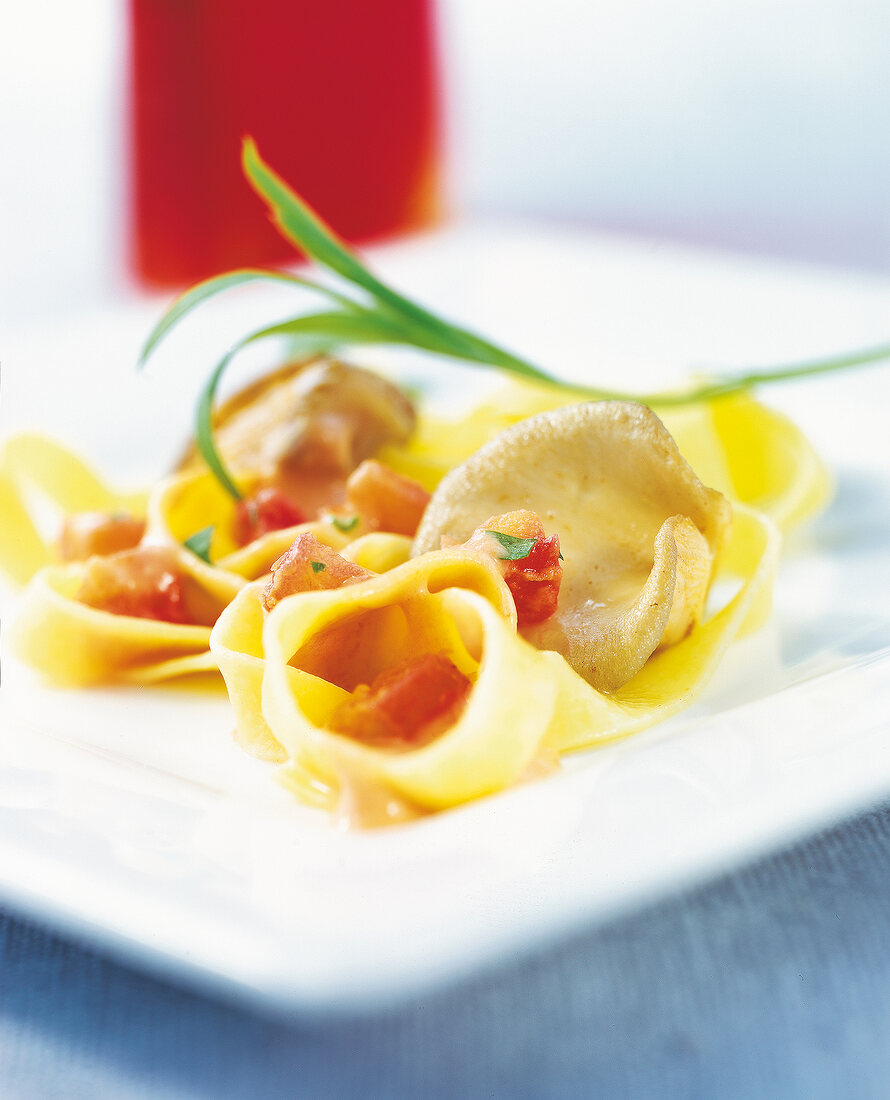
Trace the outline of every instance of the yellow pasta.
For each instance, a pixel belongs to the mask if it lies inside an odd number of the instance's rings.
[[[331,808],[343,790],[381,788],[423,809],[442,809],[515,783],[535,757],[579,749],[633,733],[680,710],[703,684],[746,619],[763,614],[780,542],[774,523],[742,505],[737,510],[719,566],[719,578],[740,577],[742,584],[728,604],[677,644],[660,651],[617,693],[605,694],[592,689],[557,653],[535,649],[516,634],[509,600],[491,567],[459,550],[430,552],[380,577],[333,591],[292,596],[266,615],[261,604],[262,582],[247,586],[224,613],[213,632],[211,645],[229,687],[240,743],[256,754],[287,765],[283,773],[289,786],[302,797]],[[475,681],[468,705],[456,724],[427,746],[401,751],[370,747],[329,729],[330,718],[356,684],[369,682],[384,668],[424,652],[444,652]]]
[[[327,620],[328,629],[338,627],[337,610],[318,599],[296,600],[270,615],[264,634],[267,667],[263,686],[264,710],[278,738],[291,756],[308,759],[317,770],[333,781],[384,784],[404,798],[428,809],[439,809],[504,788],[516,781],[531,761],[554,714],[556,683],[534,649],[515,634],[507,621],[482,595],[459,588],[414,597],[398,592],[399,578],[394,578],[367,602],[363,598],[361,618],[354,628],[362,634],[363,654],[350,671],[363,679],[371,670],[363,661],[392,663],[419,652],[445,652],[474,684],[465,710],[452,727],[426,746],[401,753],[374,748],[326,729],[326,719],[347,692],[333,689],[327,678],[304,671],[297,681],[284,673],[292,645],[297,647],[289,660],[300,665],[300,654],[319,640],[320,622]],[[463,643],[468,632],[475,636],[472,650]],[[350,599],[346,616],[357,614]],[[521,678],[522,691],[515,690],[516,676]]]
[[[120,615],[88,606],[77,597],[87,566],[78,562],[64,566],[49,566],[40,571],[24,590],[12,634],[12,651],[58,685],[83,686],[112,681],[150,683],[167,678],[216,669],[209,651],[210,627]],[[228,605],[244,582],[241,578],[206,565],[188,551],[180,550],[176,557],[186,584],[193,586],[213,614]]]
[[[455,550],[408,562],[376,579],[328,592],[299,595],[284,602],[289,611],[317,607],[334,619],[354,608],[377,608],[405,601],[421,601],[449,587],[461,587],[479,593],[494,605],[502,617],[515,623],[515,613],[510,595],[493,563]],[[283,759],[286,754],[269,723],[262,717],[261,694],[265,671],[264,614],[261,599],[264,580],[248,585],[222,614],[211,636],[211,648],[227,684],[235,712],[237,739],[251,752],[272,759]],[[313,692],[302,696],[302,705],[312,717],[326,717],[325,705],[341,701],[343,691],[322,678],[313,677]],[[380,661],[397,660],[406,655],[410,641],[404,620],[397,640],[392,632],[393,621],[399,622],[399,616],[375,615],[388,641],[401,647],[396,651],[380,652]],[[287,662],[281,675],[294,685],[305,684],[305,675]],[[417,613],[412,620],[413,627],[423,626],[426,640],[432,636],[425,619]],[[341,660],[341,651],[334,650],[335,663]],[[318,626],[329,626],[328,619],[321,619]]]
[[[652,725],[683,708],[702,689],[732,639],[765,621],[782,529],[799,522],[826,502],[830,479],[804,436],[784,417],[743,394],[663,413],[672,438],[650,409],[630,403],[574,403],[544,387],[515,382],[458,423],[424,415],[412,441],[388,427],[381,456],[392,468],[436,490],[415,538],[378,529],[348,498],[348,470],[319,474],[313,492],[329,484],[342,512],[337,519],[321,505],[315,520],[264,532],[243,546],[237,502],[210,472],[190,466],[158,482],[150,494],[113,492],[71,452],[38,436],[8,440],[0,458],[0,568],[25,586],[12,638],[14,652],[57,684],[85,686],[106,682],[142,683],[219,668],[229,692],[238,744],[276,766],[281,782],[305,803],[370,824],[443,809],[496,792],[553,766],[561,754],[599,745]],[[146,518],[147,531],[137,553],[161,551],[200,614],[177,622],[107,609],[87,596],[97,559],[61,564],[43,516],[47,502],[56,513],[126,511]],[[435,722],[400,740],[377,740],[342,717],[376,698],[374,685],[426,658],[444,661],[460,689]],[[562,545],[559,597],[542,621],[523,620],[506,566],[524,553],[501,555],[481,526],[514,509],[527,509]],[[237,476],[246,495],[276,480],[291,437],[282,421],[261,475],[242,465]],[[339,454],[327,421],[314,422],[306,405],[297,438],[303,453]],[[238,403],[238,455],[250,455],[252,408]],[[705,604],[714,581],[735,582],[734,594],[718,609]],[[314,468],[290,473],[291,486],[311,482]],[[306,578],[288,589],[288,563]],[[272,599],[269,571],[285,576]],[[373,384],[369,390],[379,405],[388,391]],[[256,388],[268,406],[269,390]]]
[[[16,584],[24,584],[42,567],[59,560],[55,545],[55,532],[48,538],[43,533],[37,515],[42,505],[48,505],[58,520],[70,513],[92,511],[111,513],[128,512],[140,516],[145,514],[148,494],[117,492],[108,486],[77,456],[57,442],[38,434],[21,434],[6,441],[0,451],[0,567]]]

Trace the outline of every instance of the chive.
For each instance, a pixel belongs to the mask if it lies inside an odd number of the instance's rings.
[[[205,301],[226,290],[255,281],[274,281],[287,283],[318,292],[345,307],[352,306],[350,299],[329,288],[310,280],[285,272],[248,268],[232,271],[200,282],[177,298],[154,327],[142,346],[137,363],[142,367],[166,334],[194,309]]]
[[[224,370],[240,346],[236,345],[219,362],[199,395],[196,419],[196,442],[198,449],[208,466],[222,486],[237,501],[242,500],[242,495],[229,473],[216,448],[213,436],[212,411],[213,401]]]
[[[206,563],[210,564],[210,549],[215,527],[211,525],[197,531],[184,541],[183,545],[189,550]]]
[[[200,283],[178,298],[155,326],[143,346],[139,362],[143,365],[170,330],[195,308],[218,293],[259,279],[284,282],[326,297],[336,308],[323,312],[295,316],[255,331],[238,341],[218,363],[199,396],[195,437],[201,454],[223,487],[237,500],[242,495],[216,449],[213,437],[212,406],[223,373],[237,354],[248,345],[272,337],[287,337],[309,355],[353,344],[381,344],[412,347],[529,379],[582,399],[634,401],[658,407],[690,405],[744,391],[760,385],[819,375],[890,360],[890,343],[822,359],[713,376],[681,389],[640,394],[570,383],[470,331],[439,317],[378,279],[355,254],[261,157],[253,140],[246,137],[242,149],[242,166],[249,183],[267,206],[277,229],[301,252],[347,284],[354,297],[318,282],[285,272],[249,268],[232,271]]]
[[[315,574],[318,574],[326,569],[326,565],[320,561],[311,560],[310,563]]]

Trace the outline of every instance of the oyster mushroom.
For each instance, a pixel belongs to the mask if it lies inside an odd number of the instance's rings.
[[[558,610],[544,622],[521,628],[525,637],[539,648],[558,651],[596,689],[612,692],[628,681],[658,648],[679,641],[703,614],[714,557],[731,517],[730,506],[723,496],[700,482],[657,416],[645,406],[618,401],[576,405],[537,415],[506,429],[445,477],[433,495],[414,542],[413,554],[424,553],[446,543],[466,541],[484,517],[518,508],[535,510],[548,532],[558,534],[564,559]]]
[[[413,432],[416,416],[410,400],[395,386],[375,373],[326,357],[288,364],[249,385],[220,406],[215,415],[217,447],[235,474],[248,475],[279,487],[309,511],[336,503],[345,496],[345,478],[364,460],[375,455],[385,443],[404,443]],[[197,450],[191,446],[180,467],[186,469],[197,462]]]

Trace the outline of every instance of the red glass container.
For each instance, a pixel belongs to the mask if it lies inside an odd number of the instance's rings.
[[[263,206],[242,177],[239,146],[245,133],[254,137],[264,158],[346,239],[359,241],[421,226],[437,213],[437,77],[431,0],[130,0],[130,264],[142,283],[168,287],[182,285],[237,266],[291,261],[296,253],[270,226]]]

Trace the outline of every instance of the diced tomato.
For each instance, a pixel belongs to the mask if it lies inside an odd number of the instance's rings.
[[[270,611],[279,601],[292,594],[317,590],[338,588],[345,584],[358,582],[373,575],[368,571],[345,558],[321,542],[311,533],[306,532],[299,534],[287,551],[272,564],[270,579],[263,592],[263,606]]]
[[[562,568],[558,535],[545,536],[543,525],[535,512],[528,510],[519,510],[491,518],[475,532],[470,541],[477,544],[483,542],[486,548],[495,552],[502,562],[504,579],[513,597],[516,607],[518,625],[523,626],[544,621],[556,611],[562,575]],[[515,560],[507,560],[491,546],[491,536],[485,536],[486,531],[494,531],[519,539],[536,539],[526,557]]]
[[[67,517],[63,524],[59,539],[59,548],[62,559],[66,561],[84,561],[94,555],[106,556],[137,546],[145,532],[145,521],[124,513],[107,514],[100,512],[83,512]]]
[[[86,565],[81,586],[76,598],[89,606],[114,614],[181,624],[189,622],[184,591],[183,579],[174,553],[167,547],[145,546],[104,557],[92,557]]]
[[[556,611],[562,575],[558,535],[554,535],[538,539],[526,558],[508,562],[504,579],[513,596],[517,611],[517,621],[520,626],[541,622],[548,618]]]
[[[455,722],[460,715],[473,684],[444,654],[428,653],[407,660],[381,673],[370,686],[362,684],[357,686],[350,699],[337,708],[329,722],[333,730],[375,747],[412,748],[428,743]]]
[[[347,480],[347,493],[350,504],[360,515],[368,529],[385,531],[410,536],[414,535],[431,496],[418,482],[399,474],[376,460],[366,460],[359,465]]]
[[[252,496],[240,500],[236,506],[234,522],[234,536],[239,545],[243,546],[268,533],[305,523],[307,517],[284,493],[274,488],[264,488]]]

